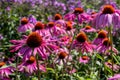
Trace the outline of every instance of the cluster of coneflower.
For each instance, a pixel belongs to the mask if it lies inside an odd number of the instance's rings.
[[[117,55],[118,53],[117,49],[113,47],[113,43],[111,39],[109,33],[114,34],[111,31],[116,31],[120,29],[120,11],[116,9],[111,5],[104,5],[101,11],[97,13],[97,12],[93,14],[94,13],[89,14],[85,13],[83,8],[75,8],[75,10],[74,11],[67,14],[63,17],[59,14],[56,14],[53,19],[54,20],[47,23],[44,23],[40,21],[37,21],[33,16],[29,18],[25,17],[24,16],[21,20],[20,19],[21,23],[17,30],[18,30],[18,34],[23,32],[22,38],[19,40],[10,40],[10,42],[14,45],[10,47],[10,51],[12,55],[12,53],[18,53],[14,55],[16,59],[19,58],[19,60],[15,67],[11,66],[6,66],[7,64],[11,64],[12,62],[8,60],[4,61],[4,60],[0,62],[0,79],[3,80],[8,80],[10,79],[9,75],[16,71],[21,73],[25,73],[30,75],[33,74],[37,73],[39,79],[39,73],[42,72],[47,72],[46,68],[51,66],[46,65],[50,62],[45,62],[50,60],[49,56],[54,55],[54,60],[53,62],[55,67],[55,64],[61,65],[62,64],[66,66],[67,66],[67,62],[74,60],[72,58],[73,54],[71,54],[71,50],[75,50],[79,53],[83,53],[82,54],[78,59],[80,64],[85,64],[89,63],[91,57],[95,54],[101,54],[105,56],[112,56],[111,54]],[[113,71],[119,70],[120,66],[116,64],[115,65],[112,61],[110,62],[105,62],[106,66],[110,67]],[[93,33],[97,35],[92,42],[91,42],[86,34],[86,33]],[[72,69],[67,73],[73,73],[77,71],[78,70],[72,70]],[[86,26],[82,26],[83,23],[86,23]],[[28,33],[29,31],[29,35],[25,35],[27,31]],[[108,31],[102,29],[108,28]],[[112,28],[110,32],[109,29],[111,26]],[[53,66],[50,67],[54,68]]]

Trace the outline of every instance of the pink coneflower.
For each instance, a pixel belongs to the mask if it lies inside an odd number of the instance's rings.
[[[96,32],[96,29],[95,29],[90,26],[86,26],[83,28],[79,30],[82,31],[83,31],[87,33]]]
[[[109,52],[111,49],[111,43],[109,39],[107,38],[106,38],[102,41],[103,42],[99,44],[96,48],[96,50],[100,53],[101,53],[105,54],[110,55],[110,52]],[[117,48],[116,50],[113,46],[112,48],[112,51],[116,54],[118,54]]]
[[[64,17],[64,19],[70,21],[74,21],[76,18],[80,24],[85,21],[89,21],[90,20],[90,16],[85,13],[84,12],[83,8],[75,8],[73,12],[71,13],[66,14]]]
[[[98,33],[98,34],[97,38],[94,39],[92,43],[96,45],[100,44],[101,42],[102,44],[103,38],[104,40],[107,36],[107,31],[103,30],[100,30]]]
[[[34,30],[32,30],[37,32],[42,36],[50,36],[50,35],[49,31],[45,29],[45,25],[41,22],[39,21],[38,20],[35,24]]]
[[[73,23],[71,21],[67,21],[66,24],[66,26],[64,26],[66,31],[67,35],[72,36],[74,35],[75,29],[73,27]]]
[[[65,47],[65,49],[59,49],[57,52],[56,50],[57,56],[56,60],[55,58],[55,63],[57,63],[61,65],[64,64],[66,64],[67,58],[69,62],[70,61],[72,60],[72,56],[68,54],[70,53],[68,51]]]
[[[9,67],[5,66],[7,67],[3,67],[5,64],[5,62],[0,62],[0,79],[5,79],[3,78],[9,79],[9,75],[10,75],[14,72],[14,68],[10,66]]]
[[[21,20],[21,24],[18,28],[18,30],[17,28],[18,32],[22,32],[23,33],[27,31],[28,30],[32,30],[34,27],[35,26],[31,23],[29,21],[26,17],[23,17]]]
[[[96,15],[96,17],[93,21],[94,26],[96,26],[96,28],[103,28],[107,26],[110,27],[112,24],[114,28],[117,28],[119,26],[120,20],[120,15],[116,9],[111,5],[104,5],[102,11]]]
[[[24,60],[29,59],[30,56],[33,55],[35,56],[37,52],[42,58],[47,58],[47,57],[49,54],[50,53],[46,50],[53,50],[53,51],[58,48],[57,46],[50,43],[50,40],[46,39],[45,38],[45,37],[40,35],[36,32],[32,32],[30,35],[25,37],[24,39],[20,40],[11,40],[10,43],[11,41],[14,45],[10,48],[11,50],[11,52],[15,52],[15,51],[19,50],[18,54],[16,55],[21,56],[25,57],[24,58]]]
[[[120,66],[116,64],[113,64],[113,71],[118,71],[120,68]],[[105,62],[105,65],[111,69],[112,69],[112,63],[110,62]]]
[[[64,33],[65,35],[65,30],[63,29],[53,22],[49,22],[48,25],[48,29],[52,36],[57,36],[55,37],[62,36]]]
[[[86,40],[88,40],[86,34],[85,33],[81,31],[76,37],[76,39],[73,44],[73,47],[77,49],[77,50],[83,52],[81,53],[87,52],[88,54],[88,52],[92,53],[93,51],[93,45]]]
[[[107,79],[108,80],[119,80],[120,78],[120,74],[116,74],[112,77]]]
[[[26,72],[30,74],[31,74],[37,71],[38,69],[37,70],[37,65],[36,60],[34,56],[30,56],[30,58],[28,59],[29,60],[23,61],[23,63],[18,66],[19,71]],[[40,65],[39,64],[39,69],[42,71],[46,72],[46,70],[44,66]]]
[[[83,56],[79,58],[79,62],[82,63],[86,64],[87,63],[89,62],[90,58],[87,56]]]

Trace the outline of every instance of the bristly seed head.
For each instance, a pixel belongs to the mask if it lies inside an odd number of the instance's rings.
[[[37,22],[36,22],[35,26],[35,30],[37,30],[44,29],[44,25],[39,21]]]
[[[102,13],[105,14],[113,14],[115,11],[114,7],[111,5],[104,5]]]
[[[64,59],[68,54],[65,52],[60,52],[59,55],[59,59]]]
[[[28,23],[30,21],[25,17],[24,16],[21,20],[21,24],[24,25]]]
[[[91,29],[91,26],[85,26],[85,28],[86,30]]]
[[[41,34],[40,36],[37,32],[32,32],[28,37],[26,43],[29,47],[33,48],[41,46],[42,42],[43,42],[42,38]]]
[[[99,38],[106,38],[107,37],[107,33],[103,30],[101,30],[100,32],[99,30],[98,37]]]
[[[62,19],[62,16],[59,14],[55,14],[54,20],[58,20]]]
[[[84,12],[83,8],[75,8],[74,13],[75,14],[80,14]]]
[[[103,45],[108,46],[112,45],[111,44],[111,41],[107,38],[106,37],[103,41]]]
[[[77,36],[76,39],[78,42],[85,42],[87,39],[87,37],[85,33],[81,31]]]
[[[84,60],[88,60],[90,58],[87,56],[82,56],[83,61]]]
[[[49,22],[48,25],[48,27],[54,27],[55,23],[53,22]]]
[[[67,22],[66,25],[66,30],[71,30],[73,27],[71,23],[72,22]]]
[[[5,62],[0,62],[0,67],[1,67],[5,65]]]
[[[36,60],[34,56],[30,56],[29,60],[27,60],[27,63],[31,64],[35,62]]]

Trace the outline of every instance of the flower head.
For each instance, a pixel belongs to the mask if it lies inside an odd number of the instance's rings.
[[[39,20],[38,22],[36,22],[35,26],[35,30],[45,29],[44,28],[43,22],[42,24]]]
[[[102,12],[104,14],[113,14],[115,11],[114,7],[111,5],[104,5]]]
[[[26,43],[29,47],[33,48],[38,47],[42,44],[42,40],[43,41],[41,36],[37,33],[36,32],[32,32],[28,37]]]
[[[54,20],[58,20],[62,19],[62,16],[59,14],[55,14],[54,19]]]
[[[87,64],[90,58],[87,56],[83,56],[79,58],[79,62],[82,63],[86,64],[86,62]]]
[[[87,37],[85,33],[83,32],[81,32],[77,35],[76,39],[78,42],[82,42],[81,43],[86,41],[87,39]]]

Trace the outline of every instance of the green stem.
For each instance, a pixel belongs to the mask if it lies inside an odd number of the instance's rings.
[[[36,56],[36,60],[38,72],[37,71],[38,80],[40,80],[40,72],[38,59],[39,58],[37,54]]]

